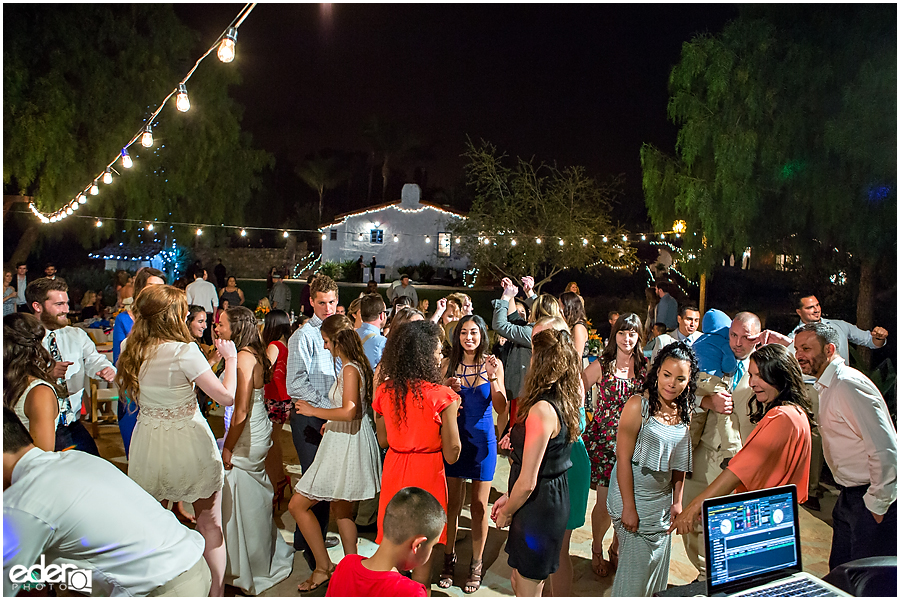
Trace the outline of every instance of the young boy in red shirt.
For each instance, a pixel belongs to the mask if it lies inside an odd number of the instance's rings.
[[[382,597],[427,596],[425,586],[402,575],[397,571],[409,571],[427,562],[446,522],[446,514],[438,501],[432,494],[418,487],[406,487],[398,492],[387,505],[384,518],[382,543],[370,559],[352,553],[341,560],[331,578],[326,596],[333,597]]]

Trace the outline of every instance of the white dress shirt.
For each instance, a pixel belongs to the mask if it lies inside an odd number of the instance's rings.
[[[826,368],[815,385],[819,395],[819,428],[821,433],[824,455],[837,483],[846,487],[870,485],[863,499],[867,508],[873,513],[883,515],[897,498],[897,437],[886,403],[874,383],[857,370],[847,366],[842,358],[836,357]]]
[[[25,291],[27,287],[27,279],[23,276],[19,276],[17,273],[17,305],[26,305],[27,301],[25,295]]]
[[[213,313],[218,306],[218,294],[215,285],[201,278],[200,277],[186,287],[185,291],[189,305],[195,305],[203,307],[206,312]]]
[[[837,354],[846,361],[850,360],[849,349],[849,343],[851,342],[856,345],[860,345],[872,349],[878,349],[874,342],[870,331],[865,331],[854,325],[842,320],[821,318],[819,322],[829,325],[838,331],[839,335],[839,342],[837,345]],[[802,320],[789,335],[792,340],[799,329],[805,325]]]
[[[62,360],[75,363],[67,367],[65,378],[65,383],[69,393],[69,399],[71,410],[67,415],[67,423],[71,424],[79,417],[80,413],[85,382],[85,376],[97,379],[96,373],[107,367],[115,368],[112,364],[103,354],[99,353],[94,342],[82,328],[68,326],[52,331],[47,331],[41,344],[50,352],[50,338],[51,334],[55,336]]]
[[[677,341],[681,341],[685,342],[688,346],[692,346],[695,341],[703,334],[701,331],[695,331],[688,336],[685,336],[677,327],[674,332],[674,337]]]
[[[79,451],[46,452],[34,447],[20,459],[12,473],[12,485],[3,493],[4,577],[4,597],[15,593],[9,575],[11,568],[18,565],[29,567],[38,562],[43,553],[47,564],[71,564],[78,568],[92,570],[93,595],[118,596],[144,595],[188,570],[201,558],[205,544],[202,535],[183,526],[174,515],[108,461]]]

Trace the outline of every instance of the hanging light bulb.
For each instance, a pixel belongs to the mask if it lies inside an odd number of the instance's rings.
[[[562,239],[559,240],[559,245],[562,246],[564,245],[564,240]]]
[[[71,215],[73,212],[73,210],[71,206],[70,206],[66,208],[66,215]]]
[[[622,237],[623,241],[627,242],[627,235],[623,235]]]
[[[511,245],[514,246],[516,246],[517,243],[515,239],[512,239],[511,241]]]
[[[83,193],[78,195],[77,200],[79,204],[84,204],[88,201],[87,200]]]
[[[458,236],[455,240],[455,243],[458,244],[459,244],[461,240],[460,239]]]
[[[641,240],[644,241],[646,241],[646,235],[644,234],[641,235]]]
[[[201,234],[202,236],[202,228],[197,228],[196,231],[196,235],[200,236]]]
[[[78,210],[80,207],[82,205],[78,202],[73,202],[71,206],[72,210]]]
[[[327,238],[327,236],[324,232],[321,237],[321,238],[324,242]]]
[[[95,196],[99,194],[99,187],[97,186],[96,179],[92,184],[90,188],[90,194]]]
[[[176,98],[176,108],[181,112],[187,112],[191,107],[185,83],[178,83],[178,92]]]
[[[142,146],[148,148],[153,146],[154,140],[153,142],[152,128],[150,124],[145,127],[144,133],[142,135],[141,142]]]
[[[133,165],[133,161],[128,153],[126,148],[123,148],[121,152],[122,162],[123,167],[127,168],[131,168]]]
[[[486,245],[490,245],[490,240],[488,238],[484,238],[484,244]]]
[[[96,222],[96,227],[101,228],[103,224],[101,220],[98,219]]]
[[[283,231],[283,238],[288,238],[289,236],[288,232],[287,231]]]
[[[665,234],[660,234],[660,239],[665,239]]]
[[[217,53],[218,58],[224,63],[229,63],[233,61],[235,56],[235,46],[237,35],[237,29],[233,27],[229,27],[221,41]]]
[[[111,184],[113,180],[111,170],[108,166],[103,176],[103,182],[106,184]]]
[[[154,223],[148,223],[146,227],[146,228],[148,231],[152,231],[154,227],[153,224]]]
[[[240,232],[241,237],[246,237],[247,234],[245,229],[242,229]]]
[[[681,234],[680,233],[676,233],[675,236],[676,238],[680,238],[681,236]]]
[[[602,240],[604,243],[608,241],[607,236],[603,236],[602,239]]]
[[[542,242],[541,238],[536,238],[536,242],[537,244],[541,244]]]
[[[585,238],[583,238],[583,246],[587,246],[588,244],[588,240]]]

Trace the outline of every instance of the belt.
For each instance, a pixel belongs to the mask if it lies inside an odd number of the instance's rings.
[[[842,492],[865,492],[870,486],[870,484],[866,484],[858,486],[843,486],[839,484],[835,483],[835,487]]]

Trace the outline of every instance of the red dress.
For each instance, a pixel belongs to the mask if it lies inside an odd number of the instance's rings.
[[[387,391],[385,382],[375,391],[372,407],[375,412],[383,416],[389,445],[388,451],[384,462],[378,516],[378,532],[376,543],[380,544],[382,539],[384,513],[388,503],[399,490],[409,486],[420,487],[433,495],[447,512],[448,492],[443,460],[441,434],[441,412],[460,397],[447,386],[424,383],[421,388],[422,399],[417,399],[411,391],[405,400],[405,421],[399,424],[399,416],[395,414],[392,395]],[[440,543],[446,543],[446,525],[440,536]]]
[[[272,378],[270,383],[264,385],[264,401],[270,421],[283,425],[288,420],[292,404],[291,399],[286,389],[286,377],[288,350],[285,344],[279,341],[274,341],[270,343],[278,348],[278,354],[274,365]]]

